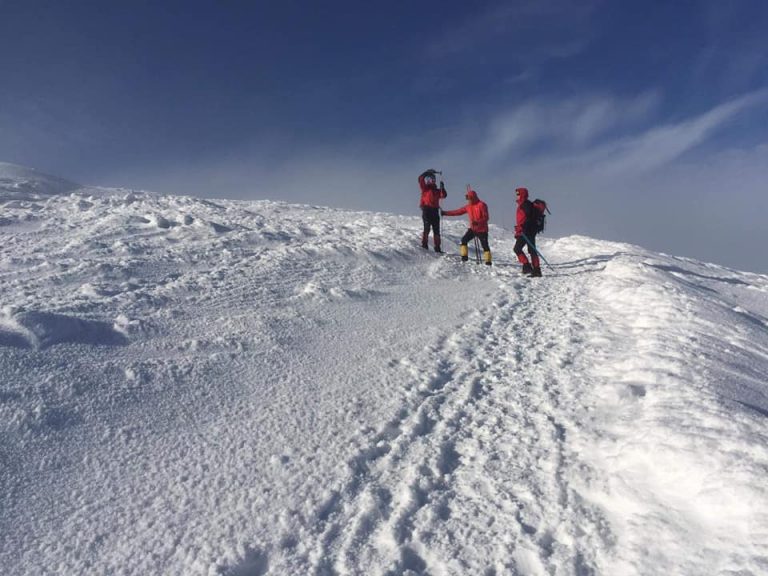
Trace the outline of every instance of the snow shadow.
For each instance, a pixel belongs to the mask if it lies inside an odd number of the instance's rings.
[[[735,402],[744,407],[748,409],[752,410],[756,412],[762,416],[768,418],[768,411],[756,405],[743,401],[739,400],[735,400]]]
[[[67,343],[75,343],[93,345],[117,346],[127,344],[128,340],[125,335],[116,329],[113,323],[104,321],[86,319],[54,313],[35,311],[23,311],[2,319],[0,330],[0,346],[42,349],[58,344]]]
[[[596,272],[600,272],[605,269],[605,265],[614,259],[618,257],[631,254],[628,252],[615,252],[611,254],[598,255],[569,261],[551,264],[551,268],[547,266],[547,269],[553,270],[557,276],[574,276],[584,274],[588,274]],[[517,266],[516,262],[512,265]]]
[[[699,279],[721,282],[729,284],[747,286],[749,285],[749,283],[732,276],[711,276],[694,272],[690,270],[684,269],[676,266],[651,263],[646,263],[647,266],[663,271],[678,274],[685,276],[690,276]]]
[[[32,346],[30,341],[21,334],[0,327],[0,347],[25,348],[31,348]]]
[[[223,576],[262,576],[268,572],[269,568],[269,558],[267,554],[260,550],[250,548],[246,550],[244,559],[236,565],[223,571]]]
[[[602,254],[554,264],[553,267],[560,269],[581,268],[587,266],[595,266],[606,263],[618,257],[632,255],[630,252],[622,251],[618,251],[610,254]]]

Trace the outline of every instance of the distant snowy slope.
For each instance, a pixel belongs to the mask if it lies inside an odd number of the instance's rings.
[[[81,187],[81,186],[63,179],[45,174],[33,169],[4,162],[0,162],[0,202],[12,199],[38,199],[44,196],[65,193]]]
[[[209,574],[235,575],[472,574],[763,574],[768,566],[768,277],[582,237],[542,239],[542,249],[554,268],[541,279],[522,278],[512,258],[512,234],[498,226],[491,228],[494,267],[460,262],[454,252],[466,222],[445,219],[445,256],[417,248],[421,219],[280,203],[217,201],[75,186],[64,194],[0,196],[0,566],[9,574]]]

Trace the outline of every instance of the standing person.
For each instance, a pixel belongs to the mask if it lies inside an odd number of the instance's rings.
[[[514,231],[516,242],[514,248],[514,252],[522,266],[522,273],[534,277],[542,277],[539,257],[535,247],[535,237],[538,231],[536,223],[536,214],[535,209],[532,203],[529,199],[529,192],[526,187],[516,188],[516,199],[517,203],[516,224]],[[523,248],[528,244],[528,251],[531,258],[530,262],[523,252]]]
[[[422,173],[418,178],[419,185],[421,190],[420,206],[422,213],[423,225],[424,225],[421,244],[423,249],[428,249],[428,239],[431,227],[433,234],[434,251],[439,253],[443,251],[441,249],[440,226],[440,208],[439,201],[447,196],[447,192],[441,180],[439,189],[436,184],[436,177],[437,171],[430,169]]]
[[[468,188],[465,198],[469,201],[464,207],[454,210],[440,212],[444,216],[457,216],[467,213],[470,225],[468,230],[462,238],[460,244],[460,253],[462,261],[468,261],[468,242],[476,237],[479,239],[483,249],[483,257],[486,265],[492,265],[491,253],[488,240],[488,228],[489,212],[486,203],[480,200],[476,192]]]

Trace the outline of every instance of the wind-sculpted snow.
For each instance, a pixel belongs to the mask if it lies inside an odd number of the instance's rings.
[[[421,219],[269,202],[210,201],[121,190],[84,190],[4,202],[0,237],[0,564],[8,574],[186,574],[251,575],[760,574],[768,572],[768,420],[768,278],[583,237],[541,240],[542,249],[554,268],[537,280],[520,277],[508,231],[492,227],[493,268],[461,263],[454,254],[465,223],[445,222],[445,256],[418,249]]]
[[[97,345],[116,345],[125,343],[125,338],[111,323],[95,320],[91,320],[65,315],[47,312],[27,311],[6,311],[5,315],[0,312],[0,346],[5,341],[9,346],[18,341],[21,347],[31,346],[39,349],[53,345],[67,342]]]

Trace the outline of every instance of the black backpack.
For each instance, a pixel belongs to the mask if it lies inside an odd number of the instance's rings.
[[[535,199],[532,203],[534,209],[533,214],[535,225],[536,232],[537,234],[543,231],[545,226],[545,217],[547,213],[551,213],[549,210],[545,201],[540,199]]]

